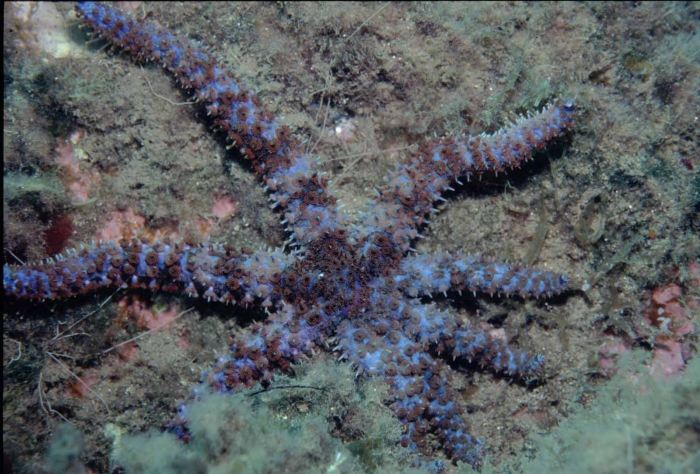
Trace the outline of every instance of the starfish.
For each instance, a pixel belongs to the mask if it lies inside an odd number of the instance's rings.
[[[180,241],[153,241],[125,236],[117,242],[95,242],[38,263],[2,268],[5,296],[38,300],[65,298],[111,286],[177,293],[227,305],[260,306],[270,315],[266,321],[254,324],[245,337],[232,341],[230,354],[220,357],[205,375],[211,389],[227,393],[271,381],[276,372],[292,372],[292,365],[315,356],[322,348],[336,351],[357,369],[356,376],[383,377],[390,388],[391,407],[406,429],[400,445],[431,456],[436,438],[448,458],[478,466],[482,458],[481,441],[470,434],[464,411],[450,385],[452,368],[446,363],[473,364],[523,380],[538,379],[544,374],[544,358],[512,349],[506,342],[423,300],[435,294],[467,291],[521,297],[547,297],[567,290],[566,276],[461,252],[417,254],[411,245],[444,193],[483,173],[500,173],[530,160],[532,150],[542,148],[571,129],[579,111],[572,102],[560,100],[494,134],[429,140],[396,166],[365,211],[353,219],[345,215],[335,196],[328,189],[329,179],[317,169],[318,161],[303,151],[301,143],[224,64],[195,42],[104,5],[85,1],[75,8],[84,25],[138,60],[160,63],[203,104],[212,120],[251,165],[269,193],[273,208],[278,210],[289,234],[288,247],[258,252],[220,244],[195,245]]]

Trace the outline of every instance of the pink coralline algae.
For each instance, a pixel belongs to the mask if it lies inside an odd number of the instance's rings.
[[[691,261],[686,268],[689,278],[685,285],[671,283],[657,287],[648,293],[644,300],[645,307],[640,316],[633,326],[636,338],[651,344],[653,348],[653,357],[649,368],[652,375],[658,379],[663,378],[670,379],[682,373],[691,354],[692,342],[691,336],[696,333],[695,318],[700,312],[700,301],[692,290],[700,287],[700,264],[696,261]],[[604,375],[611,376],[615,374],[620,357],[631,349],[632,341],[616,340],[604,344],[598,351],[598,365]]]
[[[77,5],[77,13],[84,25],[136,59],[161,63],[205,108],[212,119],[251,164],[280,214],[294,250],[253,251],[220,244],[198,246],[173,240],[152,241],[124,236],[119,241],[93,243],[37,264],[4,267],[3,284],[6,297],[40,300],[70,297],[111,285],[182,294],[221,304],[260,305],[271,313],[266,322],[254,324],[248,335],[232,342],[230,354],[219,358],[206,375],[210,388],[227,393],[262,382],[267,384],[276,372],[283,372],[325,348],[332,348],[357,368],[357,375],[383,377],[390,386],[391,407],[406,429],[401,445],[430,456],[438,445],[450,459],[480,465],[482,442],[470,434],[463,407],[457,403],[447,362],[475,363],[484,368],[528,381],[544,375],[544,358],[510,348],[504,339],[467,324],[450,312],[420,301],[431,294],[466,291],[526,297],[547,297],[567,290],[567,277],[520,265],[459,253],[414,254],[411,246],[436,201],[454,185],[486,173],[497,173],[520,165],[531,158],[531,152],[568,133],[579,113],[573,102],[561,100],[495,134],[436,139],[426,143],[395,168],[368,209],[352,222],[340,213],[335,196],[327,190],[328,179],[316,169],[317,161],[303,151],[298,139],[264,107],[257,95],[243,86],[233,73],[199,44],[104,5],[88,2]]]

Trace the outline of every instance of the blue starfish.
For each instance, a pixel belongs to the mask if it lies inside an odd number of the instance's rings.
[[[437,293],[468,291],[527,297],[549,296],[567,289],[567,278],[531,268],[461,253],[415,254],[410,246],[441,194],[474,175],[504,171],[530,159],[532,151],[565,134],[572,126],[578,110],[571,102],[556,101],[542,111],[492,135],[468,136],[430,141],[397,165],[364,213],[352,221],[341,213],[324,174],[316,170],[317,161],[303,152],[299,142],[226,67],[195,42],[138,20],[111,7],[88,2],[76,6],[83,24],[139,60],[159,62],[203,103],[209,115],[255,169],[286,225],[293,251],[254,252],[223,245],[194,246],[169,240],[154,242],[125,237],[118,242],[93,243],[34,265],[4,266],[3,280],[5,296],[43,300],[69,297],[110,285],[179,293],[227,304],[260,305],[271,314],[265,322],[254,325],[247,336],[231,344],[231,353],[217,360],[206,378],[216,391],[228,392],[270,381],[276,371],[291,371],[291,364],[313,357],[318,349],[331,347],[356,367],[358,376],[381,376],[389,383],[393,410],[406,429],[401,445],[432,455],[430,438],[437,438],[449,458],[479,465],[482,456],[479,441],[470,434],[462,410],[450,385],[450,369],[443,360],[472,363],[525,380],[542,376],[544,357],[528,355],[454,317],[452,313],[421,302],[421,298]]]

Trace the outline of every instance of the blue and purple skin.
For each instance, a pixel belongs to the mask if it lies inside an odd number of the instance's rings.
[[[212,119],[251,164],[281,216],[294,250],[251,251],[218,244],[195,246],[173,241],[146,241],[126,236],[117,242],[92,243],[36,264],[3,266],[4,293],[8,297],[40,301],[75,296],[110,286],[148,289],[182,294],[225,304],[260,305],[270,313],[266,321],[255,324],[247,335],[232,343],[230,354],[220,357],[205,375],[210,388],[219,392],[229,392],[271,381],[275,372],[291,372],[292,364],[311,358],[320,350],[330,347],[357,369],[357,376],[382,377],[390,387],[391,407],[406,430],[400,445],[431,457],[436,439],[449,459],[480,465],[483,442],[471,435],[451,384],[451,369],[445,360],[472,364],[525,381],[544,376],[544,357],[515,350],[502,341],[421,299],[436,294],[466,291],[526,297],[547,297],[567,290],[567,277],[519,265],[461,253],[416,254],[410,247],[441,194],[473,176],[504,171],[531,159],[531,152],[568,133],[579,112],[572,102],[557,100],[541,111],[491,135],[440,138],[427,142],[396,166],[371,204],[354,220],[343,215],[315,158],[304,152],[300,142],[233,73],[197,42],[142,21],[113,7],[85,1],[75,8],[83,25],[139,61],[161,63],[205,108]]]

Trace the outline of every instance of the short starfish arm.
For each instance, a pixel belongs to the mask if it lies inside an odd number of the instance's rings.
[[[362,215],[361,225],[354,231],[358,238],[372,243],[378,235],[387,240],[383,253],[389,266],[394,253],[404,253],[410,248],[410,243],[417,235],[417,230],[425,221],[426,214],[434,210],[432,206],[453,183],[461,184],[460,178],[469,179],[472,174],[497,173],[507,168],[518,167],[521,163],[530,159],[532,150],[544,147],[555,138],[562,136],[573,127],[578,110],[571,102],[557,101],[544,110],[492,135],[475,137],[465,136],[454,139],[441,139],[428,143],[395,168],[386,180],[386,184],[377,192],[378,196],[367,213]]]
[[[380,318],[368,318],[366,326],[354,325],[346,321],[340,326],[338,350],[343,352],[342,358],[348,358],[358,369],[358,374],[383,376],[390,386],[390,394],[394,401],[391,406],[399,419],[406,427],[405,435],[401,441],[402,446],[419,451],[426,455],[432,454],[430,435],[437,436],[448,457],[475,465],[481,463],[480,441],[469,434],[468,425],[461,416],[463,409],[455,400],[455,392],[448,387],[450,380],[441,362],[435,360],[429,350],[429,345],[417,342],[418,331],[413,331],[411,311],[400,310],[394,317],[393,321],[385,321]]]
[[[116,8],[93,2],[80,2],[76,7],[76,11],[83,24],[103,37],[113,45],[131,53],[137,60],[160,63],[178,79],[184,88],[189,89],[198,101],[202,102],[215,124],[252,164],[271,195],[272,206],[282,213],[293,241],[304,246],[318,237],[323,229],[332,231],[341,226],[342,215],[338,213],[335,197],[327,191],[328,180],[316,171],[317,160],[304,153],[298,140],[292,136],[289,128],[279,122],[271,112],[264,108],[258,96],[246,88],[224,63],[217,59],[195,40],[171,33],[166,29],[138,20]]]
[[[484,443],[470,434],[469,426],[463,417],[464,408],[455,401],[455,392],[447,386],[451,381],[437,363],[433,363],[430,369],[419,375],[406,375],[398,374],[387,379],[395,400],[391,407],[401,422],[406,426],[405,433],[400,442],[402,446],[414,450],[419,450],[426,455],[433,454],[426,434],[434,434],[444,449],[447,457],[454,460],[459,460],[477,467],[482,463],[481,445]]]
[[[394,278],[396,284],[408,297],[416,297],[446,292],[467,290],[473,292],[484,292],[492,294],[519,295],[523,297],[534,296],[548,296],[565,291],[568,286],[568,277],[517,264],[510,264],[497,260],[493,260],[480,256],[473,256],[459,252],[453,255],[442,252],[430,254],[410,255],[403,260]]]
[[[483,368],[487,368],[496,373],[503,373],[512,377],[518,377],[523,380],[542,379],[545,374],[545,358],[542,354],[528,355],[527,353],[510,348],[506,342],[495,338],[488,334],[467,325],[454,332],[455,347],[451,347],[452,339],[448,338],[446,334],[442,336],[446,353],[452,355],[453,360],[460,359],[468,363],[476,362]]]
[[[136,239],[121,239],[119,243],[107,242],[89,245],[78,250],[71,250],[38,264],[28,264],[20,266],[8,265],[3,266],[3,283],[5,296],[21,299],[47,299],[66,298],[110,286],[116,287],[124,286],[185,294],[192,297],[203,297],[210,301],[221,301],[226,303],[246,305],[256,303],[268,308],[281,302],[281,292],[275,291],[275,283],[286,269],[291,267],[295,259],[278,250],[258,253],[243,249],[239,252],[232,247],[219,245],[191,246],[181,242],[146,242]]]
[[[544,357],[538,354],[531,356],[524,352],[513,349],[501,338],[471,326],[470,323],[438,310],[435,306],[417,305],[412,310],[414,320],[412,332],[418,332],[418,339],[421,343],[433,345],[441,356],[471,363],[476,362],[483,368],[488,368],[497,373],[501,373],[526,380],[542,378],[544,371]]]
[[[359,368],[361,372],[384,374],[386,362],[381,356],[385,347],[397,347],[403,352],[408,344],[416,352],[424,352],[429,348],[435,348],[442,357],[463,360],[468,363],[477,362],[483,367],[497,372],[519,377],[525,380],[542,377],[544,369],[544,358],[539,355],[531,356],[511,348],[499,338],[470,326],[469,322],[440,311],[433,305],[420,304],[417,300],[410,300],[395,298],[373,298],[373,313],[386,315],[386,319],[375,321],[365,329],[349,328],[343,333],[341,346],[348,356]],[[365,344],[365,336],[381,335],[381,331],[385,331],[387,335],[372,345]]]
[[[280,311],[269,316],[264,324],[256,323],[249,332],[233,341],[230,348],[231,353],[218,359],[211,370],[204,374],[211,387],[220,392],[229,392],[252,386],[259,382],[269,382],[277,371],[289,372],[291,365],[313,356],[317,347],[316,342],[323,340],[324,331],[329,323],[320,312],[313,310],[299,316],[291,305],[285,305]]]

